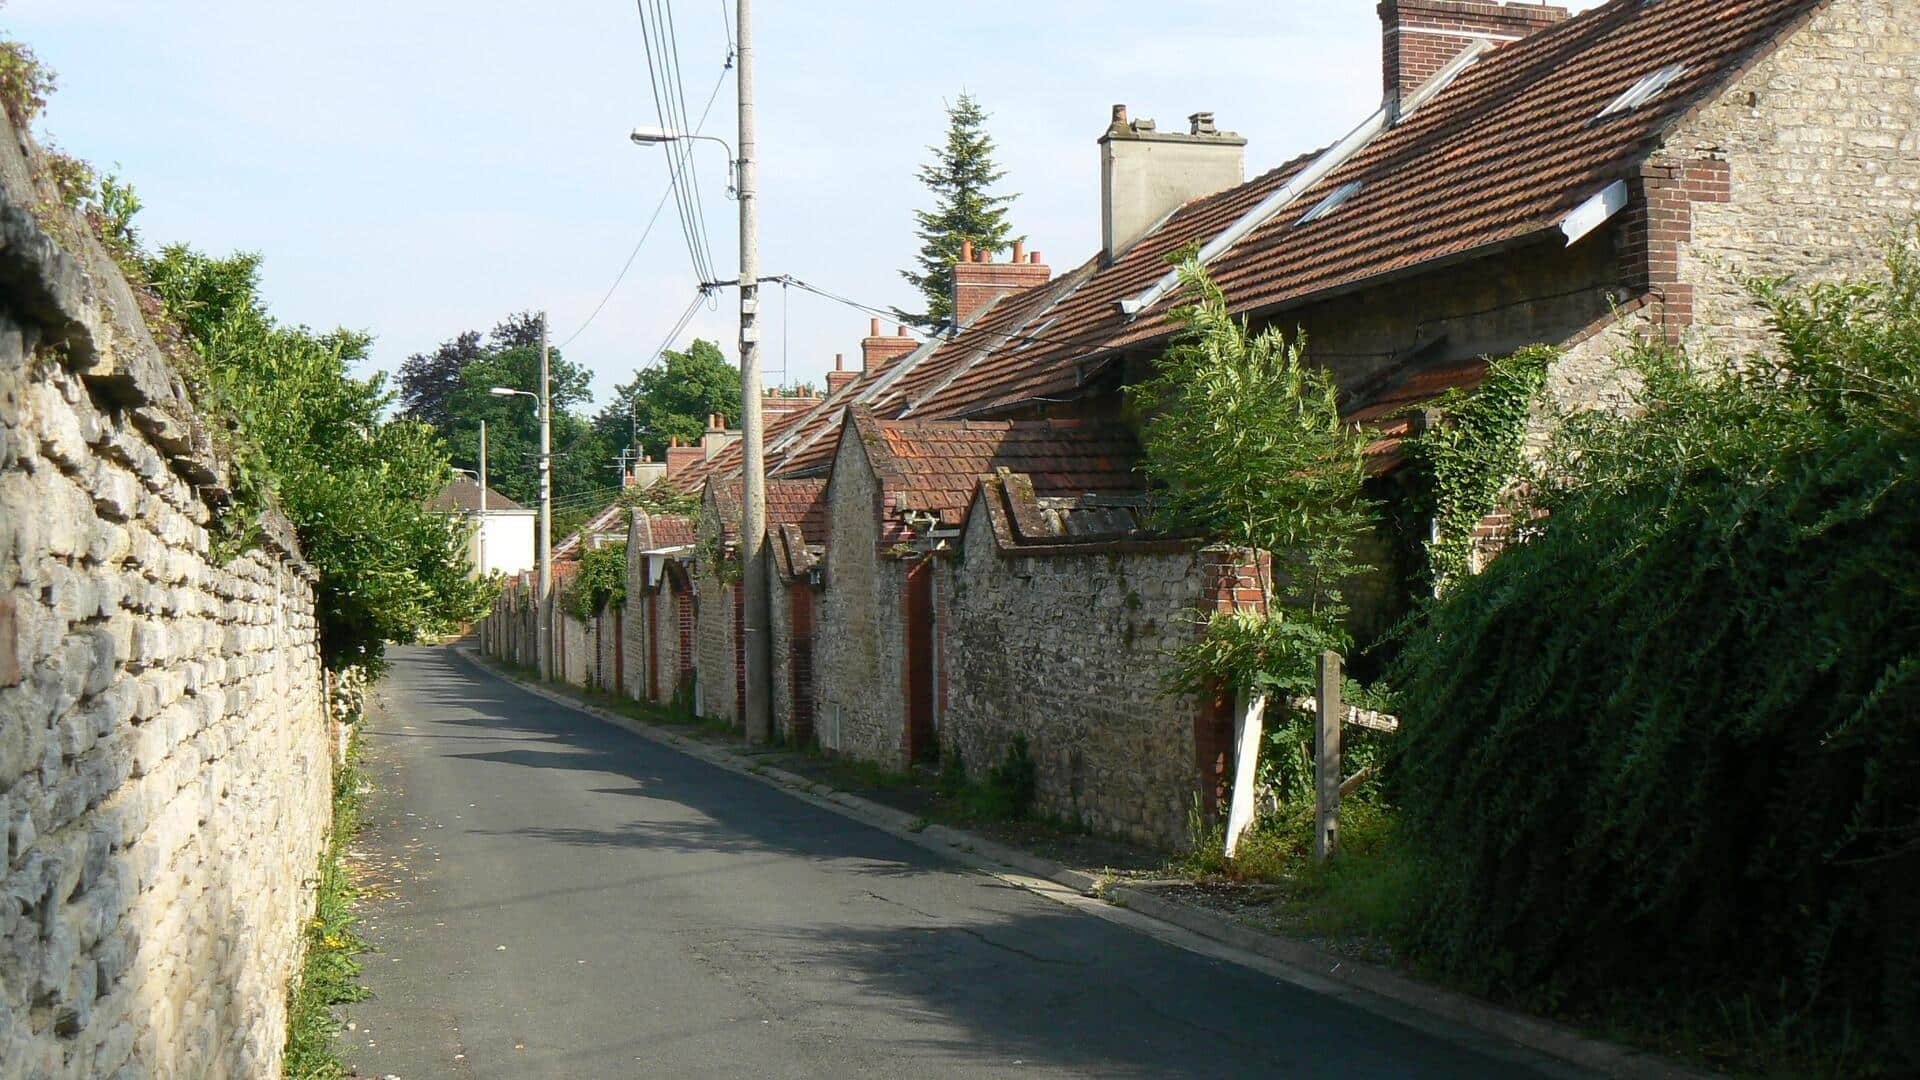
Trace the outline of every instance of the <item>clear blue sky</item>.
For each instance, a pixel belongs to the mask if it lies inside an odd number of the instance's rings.
[[[393,370],[408,355],[521,308],[548,308],[557,338],[571,335],[602,297],[667,185],[661,150],[633,148],[624,133],[655,121],[638,16],[631,0],[405,0],[296,3],[238,0],[9,0],[0,23],[56,69],[62,82],[42,126],[64,148],[130,179],[148,205],[140,220],[149,243],[183,240],[217,253],[243,248],[263,252],[265,293],[280,317],[317,326],[348,325],[376,335],[373,366]],[[763,274],[788,273],[875,305],[911,304],[915,296],[897,274],[914,256],[911,211],[928,200],[914,173],[943,131],[943,102],[965,88],[989,108],[1008,190],[1020,193],[1011,220],[1058,271],[1079,263],[1099,245],[1097,138],[1115,102],[1171,127],[1203,108],[1248,139],[1249,176],[1341,135],[1379,102],[1379,34],[1374,0],[1193,0],[1177,5],[1121,0],[972,0],[966,4],[836,0],[760,3],[756,17]],[[594,370],[600,398],[643,363],[693,295],[690,262],[670,207],[606,309],[567,351]],[[763,305],[767,365],[816,384],[838,351],[855,357],[866,316],[802,293],[769,289]],[[688,98],[696,111],[720,74],[725,51],[721,0],[674,0]],[[725,199],[719,148],[698,146],[715,262],[723,277],[735,274],[735,204]],[[731,292],[689,330],[735,351]],[[707,129],[732,139],[734,96],[729,75]]]

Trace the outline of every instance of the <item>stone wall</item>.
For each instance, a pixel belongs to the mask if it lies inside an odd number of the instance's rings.
[[[622,688],[615,682],[623,677],[624,658],[619,653],[622,647],[625,627],[620,611],[610,605],[596,617],[594,633],[597,655],[594,684],[598,689],[609,692],[618,692]]]
[[[0,497],[0,918],[0,1070],[11,1076],[278,1076],[284,1042],[289,981],[297,970],[313,875],[329,820],[331,756],[320,677],[311,575],[283,518],[269,514],[261,545],[222,564],[211,554],[208,528],[229,476],[186,398],[177,372],[153,343],[126,282],[80,224],[33,184],[25,146],[0,120]]]
[[[1694,198],[1678,240],[1677,278],[1690,291],[1693,337],[1702,345],[1737,357],[1772,347],[1762,313],[1740,284],[1748,276],[1792,275],[1806,281],[1877,273],[1892,229],[1920,211],[1920,50],[1920,8],[1903,0],[1837,0],[1665,139],[1663,158],[1676,163],[1721,163],[1726,180],[1722,197]]]
[[[597,644],[592,627],[572,614],[559,609],[556,604],[558,666],[556,678],[571,685],[585,687],[589,685],[597,658]]]
[[[958,753],[972,780],[1003,760],[1015,734],[1024,732],[1037,767],[1037,810],[1110,833],[1165,847],[1183,844],[1188,813],[1198,785],[1194,739],[1197,704],[1189,697],[1164,697],[1159,687],[1168,651],[1191,639],[1197,630],[1190,618],[1206,587],[1198,551],[1162,554],[1002,555],[984,513],[976,506],[959,550],[944,657],[948,700],[940,730],[943,757]]]
[[[879,557],[878,481],[857,437],[843,434],[828,492],[831,542],[827,548],[825,589],[819,596],[815,657],[818,738],[823,748],[895,768],[904,768],[904,629],[902,625],[903,573],[899,560]]]
[[[733,585],[724,582],[703,565],[696,581],[697,607],[695,641],[695,660],[701,716],[738,724],[736,674],[734,664],[735,597]]]

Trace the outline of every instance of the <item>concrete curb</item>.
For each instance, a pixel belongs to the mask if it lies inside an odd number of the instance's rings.
[[[1093,898],[1226,947],[1216,955],[1318,992],[1330,992],[1370,1011],[1459,1042],[1457,1026],[1598,1075],[1666,1080],[1704,1080],[1708,1075],[1651,1054],[1586,1036],[1564,1025],[1494,1006],[1465,995],[1424,984],[1384,967],[1345,957],[1326,949],[1261,932],[1215,913],[1161,897],[1148,890],[1104,879],[948,826],[927,823],[924,819],[613,711],[524,680],[489,663],[468,647],[453,651],[483,673],[733,773],[746,776],[940,854],[1056,900],[1061,898],[1005,871],[1054,885],[1082,897]],[[1267,963],[1252,963],[1234,953],[1248,954]]]

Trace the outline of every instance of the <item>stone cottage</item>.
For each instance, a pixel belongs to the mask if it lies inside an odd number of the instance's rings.
[[[1244,601],[1243,557],[1144,529],[1123,389],[1146,375],[1172,336],[1179,291],[1167,258],[1193,247],[1240,316],[1307,334],[1310,356],[1334,373],[1347,414],[1377,431],[1371,456],[1382,485],[1392,485],[1418,406],[1483,380],[1488,360],[1539,343],[1559,349],[1546,390],[1557,408],[1609,407],[1625,389],[1612,357],[1638,335],[1736,354],[1766,347],[1766,325],[1742,282],[1756,276],[1830,277],[1872,271],[1894,222],[1920,208],[1920,10],[1888,0],[1617,0],[1574,17],[1557,7],[1478,0],[1383,0],[1383,102],[1339,141],[1244,180],[1245,142],[1200,112],[1171,132],[1117,107],[1097,141],[1103,216],[1099,250],[1057,276],[1035,252],[998,263],[969,251],[955,269],[955,325],[922,344],[871,328],[859,372],[839,372],[822,403],[769,425],[769,476],[824,481],[830,535],[803,537],[805,571],[819,576],[810,657],[815,727],[821,745],[897,767],[937,746],[978,769],[998,759],[1015,733],[1033,745],[1045,808],[1153,842],[1177,841],[1192,796],[1210,797],[1225,759],[1218,702],[1168,702],[1147,692],[1159,657],[1190,612]],[[1013,436],[1045,425],[1066,445],[1029,457]],[[701,481],[738,475],[735,447],[709,460]],[[1098,469],[1055,468],[1035,457],[1099,457]],[[978,424],[1004,425],[1001,444],[981,434]]]

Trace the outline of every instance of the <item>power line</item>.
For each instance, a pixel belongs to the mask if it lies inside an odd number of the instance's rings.
[[[685,107],[684,83],[681,75],[670,3],[665,0],[636,0],[641,19],[650,85],[661,127],[686,134],[690,130]],[[682,138],[663,141],[683,232],[696,276],[702,281],[715,277],[690,139]]]
[[[674,190],[671,184],[662,194],[643,231],[620,270],[593,311],[577,329],[556,347],[565,348],[584,333],[604,310],[629,271],[656,224]],[[693,132],[698,133],[703,129],[731,67],[731,51],[728,62],[716,80]]]

